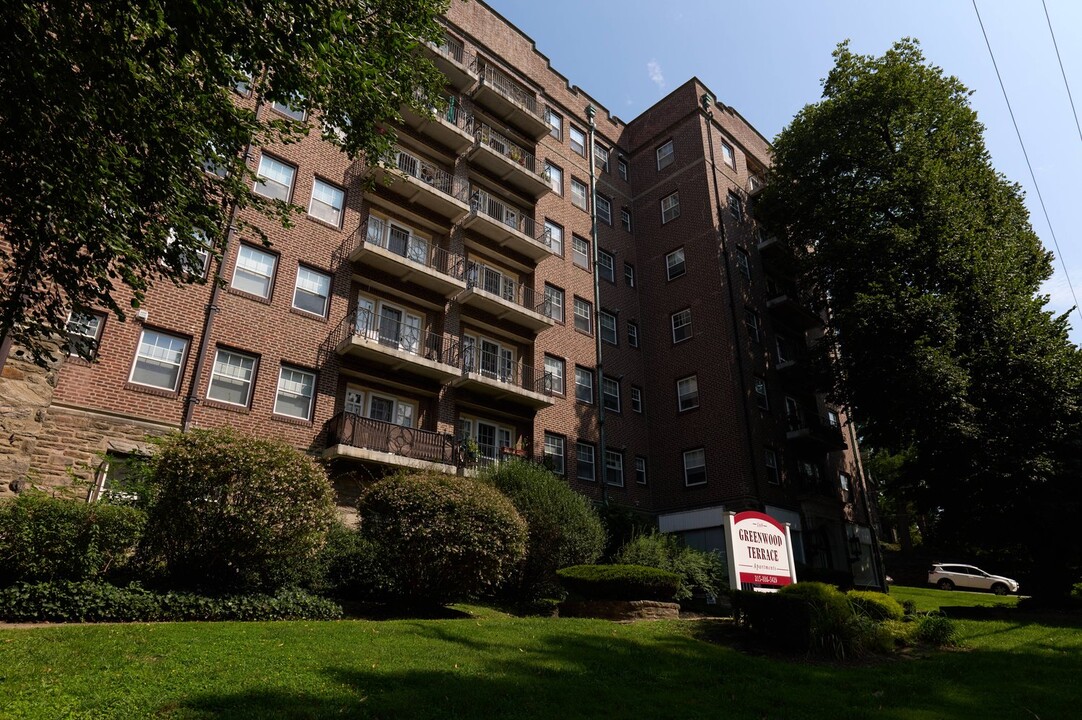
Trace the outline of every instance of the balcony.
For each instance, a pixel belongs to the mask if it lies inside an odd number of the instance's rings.
[[[746,185],[746,191],[749,196],[755,196],[765,188],[766,184],[766,178],[765,174],[756,173],[749,175]]]
[[[537,140],[548,134],[550,127],[539,108],[535,94],[522,86],[497,67],[480,58],[474,58],[474,65],[479,82],[474,88],[472,93],[475,100],[483,105],[497,118],[519,129],[528,137]]]
[[[845,450],[847,446],[840,428],[815,415],[799,413],[789,413],[786,439],[792,444],[816,452],[831,452]]]
[[[403,121],[406,126],[435,141],[439,144],[452,150],[456,155],[465,152],[475,141],[470,127],[472,123],[472,115],[463,105],[461,99],[456,96],[450,96],[443,98],[448,102],[445,110],[431,109],[435,117],[431,118],[406,107],[402,109]]]
[[[464,223],[465,227],[497,244],[526,256],[535,262],[551,255],[548,233],[543,229],[539,231],[533,218],[519,210],[496,199],[484,190],[474,187],[470,196],[469,213]]]
[[[539,300],[532,288],[524,286],[516,280],[497,271],[477,263],[468,262],[466,274],[466,289],[456,298],[461,304],[483,310],[499,319],[514,323],[535,332],[554,326],[554,321],[549,315],[548,300],[543,297]]]
[[[446,297],[450,297],[466,288],[465,275],[465,257],[436,246],[404,229],[379,218],[371,216],[353,235],[353,248],[349,256],[351,261],[379,269],[405,282],[410,282],[434,291]]]
[[[776,320],[784,324],[807,330],[824,325],[822,318],[799,300],[794,290],[787,288],[776,288],[773,293],[767,294],[766,306]]]
[[[474,85],[478,79],[477,75],[471,68],[475,63],[475,57],[466,51],[461,41],[447,34],[442,45],[429,44],[425,46],[434,64],[448,79],[450,85],[461,91],[465,91]]]
[[[474,348],[473,352],[464,352],[462,356],[462,376],[453,384],[490,397],[495,401],[516,403],[533,408],[547,407],[554,404],[551,375],[521,362],[516,362],[495,352]]]
[[[446,382],[459,376],[459,344],[456,340],[406,324],[388,314],[378,315],[367,308],[361,308],[345,317],[337,328],[333,337],[335,350],[339,355],[357,358],[392,371],[399,371]]]
[[[387,183],[391,191],[403,197],[407,203],[419,205],[448,220],[453,225],[467,215],[470,209],[466,202],[468,185],[445,170],[398,147],[390,160],[379,163],[375,168],[377,178]]]
[[[456,473],[456,446],[452,435],[406,427],[349,413],[340,413],[331,418],[326,427],[327,444],[322,454],[324,459],[346,458],[394,466],[421,469],[432,469],[451,474]]]
[[[469,156],[470,160],[494,175],[512,187],[535,199],[543,195],[551,189],[547,172],[539,163],[535,156],[485,123],[475,119],[474,126],[475,142]]]

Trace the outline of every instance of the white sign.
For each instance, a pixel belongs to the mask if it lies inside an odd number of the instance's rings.
[[[740,513],[727,513],[728,538],[726,544],[729,564],[730,586],[735,589],[774,590],[797,581],[789,524],[782,524],[765,514],[753,510]]]

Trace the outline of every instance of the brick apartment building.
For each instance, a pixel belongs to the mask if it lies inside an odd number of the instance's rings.
[[[102,314],[72,318],[71,329],[97,345],[94,364],[70,357],[52,375],[37,409],[17,408],[25,474],[32,483],[56,486],[79,476],[100,493],[125,455],[145,449],[146,434],[224,425],[285,440],[325,460],[345,505],[368,480],[399,467],[435,467],[453,473],[515,453],[543,459],[580,492],[655,516],[662,530],[681,533],[695,547],[720,547],[723,511],[755,508],[791,524],[799,562],[852,573],[859,584],[877,584],[871,541],[872,515],[850,425],[809,386],[804,353],[823,325],[794,292],[783,246],[760,230],[752,209],[770,153],[765,138],[693,78],[629,123],[598,109],[593,147],[587,107],[600,105],[552,68],[530,39],[482,2],[451,4],[445,44],[428,52],[447,77],[448,110],[435,120],[408,115],[396,153],[373,190],[360,182],[370,171],[313,134],[298,144],[254,149],[249,160],[264,180],[254,191],[287,200],[308,210],[289,230],[264,222],[271,248],[241,234],[231,236],[220,267],[208,261],[194,271],[225,281],[212,303],[213,282],[178,288],[162,283],[149,294],[138,319],[123,324]],[[599,294],[595,294],[591,210],[596,210]],[[295,114],[286,106],[262,105],[259,114]],[[606,448],[599,446],[598,413],[603,407]],[[602,348],[603,380],[597,378],[595,344]],[[596,201],[591,193],[591,158],[595,164]],[[218,307],[207,333],[207,308]]]

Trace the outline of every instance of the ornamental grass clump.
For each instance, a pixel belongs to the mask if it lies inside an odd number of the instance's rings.
[[[620,549],[615,558],[615,562],[651,567],[676,573],[682,578],[676,594],[676,601],[688,601],[696,594],[717,597],[727,585],[727,569],[720,553],[699,551],[686,545],[677,535],[655,532],[635,537]]]

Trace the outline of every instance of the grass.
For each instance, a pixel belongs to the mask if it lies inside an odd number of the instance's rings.
[[[815,719],[1052,718],[1076,717],[1078,672],[1082,667],[1082,632],[1079,628],[1016,622],[959,622],[968,649],[851,664],[810,663],[738,651],[718,621],[672,621],[627,625],[593,620],[517,618],[469,607],[476,614],[461,620],[426,620],[70,626],[0,631],[0,716],[7,718],[424,718],[755,718]]]
[[[907,600],[913,600],[916,604],[918,611],[925,612],[937,610],[942,607],[1014,607],[1018,601],[1018,596],[999,596],[989,593],[956,590],[950,591],[945,591],[930,587],[924,588],[897,586],[891,586],[889,594],[901,603]]]

